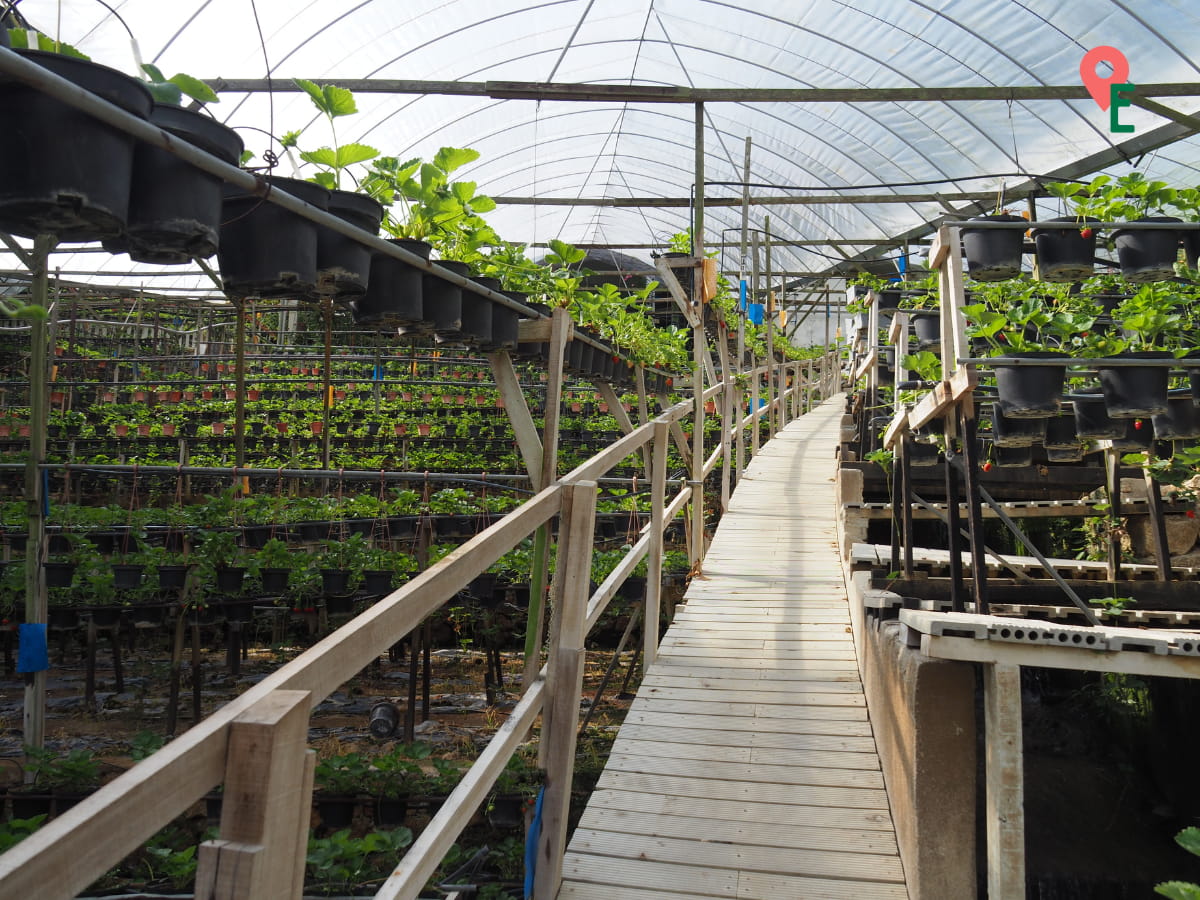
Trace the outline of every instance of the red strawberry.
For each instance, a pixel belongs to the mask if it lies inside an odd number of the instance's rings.
[[[1188,510],[1185,515],[1189,518],[1195,518],[1196,514],[1194,510]],[[5,620],[6,625],[8,620]]]
[[[1094,233],[1093,228],[1082,228],[1080,231],[1080,236],[1085,240],[1091,239]]]
[[[993,463],[990,461],[986,461],[981,467],[983,472],[987,473],[991,471],[993,467]]]
[[[1134,430],[1141,430],[1143,427],[1143,421],[1139,419],[1134,420]]]

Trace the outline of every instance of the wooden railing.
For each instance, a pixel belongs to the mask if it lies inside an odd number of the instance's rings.
[[[584,637],[637,564],[649,554],[645,622],[658,623],[664,528],[689,503],[702,503],[702,483],[727,452],[736,431],[756,425],[765,415],[781,422],[801,414],[838,387],[836,356],[828,355],[819,360],[763,367],[749,374],[754,383],[763,373],[783,388],[747,415],[724,420],[720,445],[694,471],[700,481],[669,491],[666,454],[681,421],[718,395],[741,407],[743,390],[728,377],[693,399],[673,405],[561,478],[437,563],[0,857],[0,897],[73,897],[218,784],[225,784],[219,839],[201,845],[196,897],[296,898],[302,890],[314,760],[306,745],[309,712],[502,556],[556,515],[560,517],[558,565],[550,590],[555,617],[547,662],[501,728],[378,892],[378,898],[415,898],[541,713],[541,750],[546,784],[534,895],[553,898],[560,882],[582,678]],[[651,516],[640,537],[593,595],[588,594],[598,479],[628,456],[648,448],[651,472]],[[645,665],[653,661],[659,632],[653,623],[645,627]],[[790,367],[791,386],[778,370]]]

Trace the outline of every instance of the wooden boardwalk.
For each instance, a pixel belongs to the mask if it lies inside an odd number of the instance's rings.
[[[888,803],[854,654],[844,581],[835,538],[835,449],[844,402],[840,396],[789,425],[748,467],[704,562],[704,576],[694,580],[621,728],[610,759],[568,848],[560,897],[575,900],[669,900],[673,898],[908,898]]]

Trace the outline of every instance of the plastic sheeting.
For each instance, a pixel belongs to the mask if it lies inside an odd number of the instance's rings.
[[[722,0],[405,0],[113,0],[112,5],[137,37],[142,57],[171,74],[181,71],[203,78],[380,78],[475,81],[502,80],[728,88],[849,88],[1078,85],[1080,59],[1089,48],[1107,43],[1124,51],[1135,83],[1200,82],[1200,5],[1184,0],[926,0],[726,2]],[[1091,99],[1075,101],[770,104],[708,103],[705,110],[706,180],[741,181],[745,137],[752,138],[752,196],[867,191],[874,185],[935,181],[921,192],[991,191],[1023,180],[1018,173],[1051,174],[1130,136],[1110,134],[1107,115]],[[694,107],[687,105],[500,100],[485,97],[359,94],[359,115],[338,120],[340,141],[359,140],[397,157],[430,156],[442,145],[476,147],[482,158],[460,173],[491,195],[573,198],[689,197],[694,181]],[[688,224],[688,209],[504,206],[488,216],[503,237],[521,241],[660,245]],[[864,244],[840,248],[851,255],[940,216],[939,203],[755,206],[752,224],[769,215],[774,236],[795,240],[861,239]],[[134,73],[135,59],[124,26],[96,0],[24,0],[18,9],[32,24],[81,48],[96,60]],[[307,126],[306,146],[327,144],[328,130],[302,94],[224,94],[212,112],[240,130],[259,157],[269,144],[261,129],[277,135]],[[1142,170],[1183,183],[1199,183],[1200,143],[1189,140],[1149,153]],[[778,248],[776,266],[820,272],[842,257],[837,250]],[[710,245],[741,230],[740,208],[709,208],[705,238]],[[138,269],[124,260],[93,254],[56,259],[66,268]],[[1121,115],[1141,139],[1168,123],[1150,113],[1128,108]],[[1174,97],[1161,100],[1185,113],[1200,109],[1200,97]],[[709,197],[740,197],[740,187],[709,186]],[[146,275],[148,289],[173,282]]]

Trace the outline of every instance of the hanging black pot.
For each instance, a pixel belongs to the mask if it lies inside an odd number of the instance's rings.
[[[46,588],[66,588],[71,586],[74,576],[76,566],[72,563],[48,562],[43,564],[45,576]]]
[[[1022,418],[1047,418],[1058,414],[1061,408],[1061,397],[1066,371],[1065,365],[1012,364],[996,363],[995,368],[998,396],[996,405],[1002,414],[1009,419]],[[1032,360],[1064,358],[1064,354],[1051,351],[1012,353],[1011,357]]]
[[[188,566],[180,565],[159,565],[157,569],[158,580],[160,589],[167,590],[174,590],[181,589],[185,586]]]
[[[355,239],[325,227],[317,227],[317,273],[321,291],[330,293],[336,296],[361,295],[367,290],[372,254],[372,250]],[[384,208],[370,196],[349,191],[335,190],[329,193],[328,212],[373,236],[378,233]]]
[[[1047,461],[1051,463],[1073,463],[1082,461],[1085,456],[1085,447],[1081,444],[1077,444],[1067,448],[1046,449]]]
[[[970,277],[979,281],[998,281],[1016,277],[1020,274],[1024,232],[1019,229],[971,229],[965,226],[962,230],[962,239]],[[1024,222],[1021,217],[1003,214],[971,218],[970,222]]]
[[[1166,414],[1151,416],[1155,438],[1159,440],[1188,440],[1200,437],[1200,417],[1190,395],[1182,397],[1170,397]]]
[[[408,794],[395,797],[377,797],[376,812],[376,825],[386,827],[398,827],[403,825],[407,816]]]
[[[290,569],[284,568],[264,568],[260,570],[261,588],[265,594],[281,594],[287,591],[290,573]]]
[[[1198,258],[1200,258],[1200,230],[1189,230],[1180,231],[1187,267],[1194,271],[1198,269]]]
[[[434,332],[445,340],[459,335],[462,323],[462,288],[435,274],[425,274],[423,281],[423,317],[432,323]],[[464,262],[438,260],[437,265],[463,277],[470,277],[471,273],[470,267]]]
[[[6,75],[0,77],[0,120],[9,123],[7,136],[0,143],[0,230],[28,237],[51,232],[61,241],[93,241],[119,234],[127,222],[135,138]],[[145,84],[114,69],[73,57],[37,50],[15,50],[22,56],[141,119],[149,117],[154,102]]]
[[[491,300],[468,289],[464,289],[462,300],[462,331],[465,342],[473,346],[490,342],[492,338],[492,325],[494,305]],[[498,291],[502,288],[499,279],[487,276],[474,276],[473,281],[491,290]]]
[[[1123,434],[1125,426],[1123,420],[1114,420],[1109,415],[1103,397],[1097,394],[1090,398],[1084,395],[1072,395],[1073,416],[1075,421],[1076,437],[1080,440],[1111,440]]]
[[[918,344],[918,350],[938,350],[941,344],[940,313],[936,311],[913,311],[910,319]]]
[[[1061,414],[1047,420],[1046,433],[1041,444],[1048,450],[1055,449],[1073,449],[1079,445],[1079,438],[1077,434],[1075,416],[1071,414]]]
[[[993,403],[992,412],[993,441],[997,448],[1028,447],[1036,443],[1041,443],[1045,436],[1047,418],[1031,419],[1009,418],[1003,415]]]
[[[223,181],[166,151],[146,143],[138,143],[135,153],[127,228],[122,236],[103,242],[109,252],[127,252],[132,260],[155,264],[183,264],[195,259],[205,259],[217,252],[221,221]],[[150,116],[151,123],[232,165],[238,164],[244,143],[236,132],[206,115],[176,106],[156,104]]]
[[[114,577],[114,589],[119,590],[135,590],[141,587],[144,573],[143,567],[138,565],[129,565],[117,564],[112,566]]]
[[[344,594],[349,591],[349,584],[352,573],[347,570],[322,568],[320,572],[322,583],[322,591],[326,596]]]
[[[910,465],[918,467],[928,467],[937,465],[940,460],[941,449],[938,444],[920,443],[910,440],[905,443],[904,452],[908,458]]]
[[[386,595],[392,591],[395,579],[395,573],[388,570],[364,570],[362,574],[362,588],[365,593],[375,595]]]
[[[1148,450],[1153,444],[1155,433],[1150,421],[1141,419],[1128,419],[1123,421],[1124,427],[1124,434],[1112,440],[1113,448],[1119,450],[1135,451]]]
[[[1167,409],[1169,367],[1112,366],[1099,368],[1098,372],[1108,414],[1112,418],[1147,418],[1165,413]],[[1120,354],[1118,359],[1170,359],[1172,355],[1164,351],[1143,351]]]
[[[1040,280],[1048,282],[1080,282],[1093,275],[1096,241],[1095,233],[1089,228],[1087,238],[1081,232],[1088,222],[1100,221],[1093,218],[1076,219],[1072,216],[1048,220],[1054,222],[1074,223],[1080,227],[1057,229],[1035,229],[1033,234]]]
[[[520,314],[511,308],[497,304],[493,304],[492,311],[492,329],[491,340],[480,345],[480,349],[485,352],[490,352],[500,350],[515,350],[518,341]],[[525,292],[509,291],[502,291],[505,295],[518,302],[527,305],[528,296]]]
[[[244,567],[221,566],[216,568],[215,572],[216,578],[216,586],[219,591],[226,593],[237,593],[241,591],[246,571]]]
[[[289,212],[265,199],[225,184],[218,258],[223,283],[227,292],[240,296],[278,297],[311,294],[316,288],[317,225],[309,220]],[[322,210],[328,209],[330,191],[320,185],[296,179],[271,178],[271,189],[287,193]]]
[[[1112,236],[1117,251],[1123,278],[1132,282],[1146,282],[1166,280],[1174,277],[1174,265],[1177,259],[1181,233],[1169,225],[1182,221],[1175,217],[1161,216],[1157,217],[1144,217],[1134,221],[1141,223],[1164,223],[1163,229],[1119,229],[1114,231]]]
[[[1032,465],[1033,455],[1031,445],[1019,446],[1005,446],[997,445],[994,449],[994,458],[997,466],[1003,468],[1010,468],[1027,467]]]
[[[405,327],[409,329],[423,322],[422,290],[424,271],[383,253],[376,252],[371,255],[370,274],[366,294],[350,302],[355,322],[364,325],[379,325],[391,328]],[[432,246],[424,241],[408,239],[387,239],[392,243],[427,260]]]

